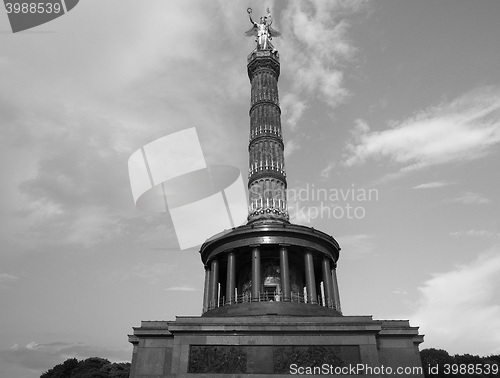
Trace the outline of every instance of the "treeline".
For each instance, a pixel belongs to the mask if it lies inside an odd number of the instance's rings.
[[[431,348],[420,351],[420,353],[424,374],[426,378],[463,377],[500,377],[500,355],[493,355],[486,357],[475,356],[468,354],[450,356],[448,352],[444,350]]]
[[[130,363],[112,363],[106,359],[95,357],[94,357],[79,361],[76,358],[68,359],[64,363],[57,365],[53,368],[42,374],[40,378],[128,378],[130,371]]]
[[[468,354],[451,356],[444,350],[431,348],[425,349],[420,352],[425,378],[444,378],[452,377],[457,378],[462,377],[466,378],[473,377],[500,377],[500,355],[494,355],[486,357],[475,356]],[[130,373],[130,363],[112,363],[106,359],[95,357],[79,361],[75,358],[69,359],[42,374],[40,378],[128,378]]]

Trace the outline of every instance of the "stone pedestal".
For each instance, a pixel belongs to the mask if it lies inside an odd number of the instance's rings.
[[[410,327],[409,322],[404,320],[393,321],[373,320],[371,316],[290,316],[269,315],[261,316],[215,317],[211,316],[195,317],[179,317],[174,321],[143,321],[141,327],[134,329],[134,334],[129,336],[129,341],[134,345],[131,378],[198,377],[251,377],[256,378],[281,377],[302,373],[309,376],[360,375],[368,377],[380,377],[394,375],[397,368],[406,368],[406,373],[400,376],[422,377],[418,346],[423,340],[416,327]]]

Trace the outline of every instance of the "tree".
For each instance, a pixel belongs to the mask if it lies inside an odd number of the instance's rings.
[[[58,365],[41,375],[41,378],[66,378],[70,377],[73,370],[77,367],[79,363],[77,359],[73,358],[67,360],[63,363]]]
[[[79,361],[74,358],[66,360],[64,363],[57,365],[53,368],[42,374],[40,378],[128,378],[130,373],[130,363],[112,363],[106,359],[94,357]]]
[[[420,352],[421,359],[425,377],[434,378],[440,378],[445,377],[444,373],[444,364],[453,364],[454,359],[444,350],[431,348],[429,349],[425,349]],[[435,367],[438,366],[436,373],[428,369]]]
[[[102,370],[103,371],[111,378],[129,378],[130,372],[130,363],[113,363],[103,367]]]
[[[457,378],[464,377],[462,378],[478,377],[476,378],[497,377],[500,366],[500,355],[495,355],[484,357],[475,356],[468,354],[450,356],[447,351],[438,349],[431,348],[422,350],[420,353],[424,374],[426,378],[446,378],[450,377]],[[485,373],[486,369],[485,365],[489,365],[489,374]],[[450,374],[444,374],[448,372]]]

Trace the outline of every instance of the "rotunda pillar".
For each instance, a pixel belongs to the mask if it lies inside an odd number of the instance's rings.
[[[325,296],[326,306],[330,308],[334,308],[335,299],[334,294],[333,281],[330,264],[330,259],[326,256],[324,256],[322,262],[323,285],[324,289]]]
[[[236,258],[235,253],[236,252],[232,251],[228,253],[227,260],[227,268],[226,291],[226,303],[233,304],[235,300],[235,294],[236,272],[235,273],[236,265]]]
[[[334,263],[331,272],[333,282],[334,294],[335,309],[340,313],[341,313],[341,308],[339,290],[336,272],[336,267],[337,265],[335,261]]]
[[[207,266],[205,266],[205,277],[204,288],[203,307],[203,312],[204,312],[208,311],[209,307],[209,303],[210,279],[210,268]]]
[[[305,264],[305,273],[306,281],[307,299],[308,303],[312,303],[313,304],[317,303],[317,299],[316,284],[315,278],[313,258],[312,251],[308,250],[304,254]]]
[[[289,271],[288,250],[287,246],[283,245],[279,247],[280,263],[280,276],[281,290],[282,300],[288,303],[291,299],[290,294],[291,296],[290,280]]]
[[[259,301],[260,292],[261,278],[261,263],[260,248],[257,246],[253,246],[252,249],[252,287],[251,289],[252,301]]]
[[[219,262],[217,259],[213,259],[211,262],[210,282],[209,307],[211,309],[218,307],[218,295],[219,287],[218,289],[219,281]]]

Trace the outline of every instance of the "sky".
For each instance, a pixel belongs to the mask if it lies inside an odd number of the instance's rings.
[[[0,12],[0,368],[0,378],[33,378],[66,359],[97,356],[116,361],[130,361],[133,349],[126,336],[144,320],[171,320],[180,315],[201,315],[204,274],[197,247],[181,250],[170,215],[137,210],[131,191],[127,162],[133,152],[156,139],[195,126],[207,163],[233,165],[247,177],[250,88],[245,60],[256,44],[243,33],[251,27],[246,8],[253,7],[255,19],[270,8],[281,37],[272,40],[280,54],[281,70],[279,85],[291,221],[319,229],[335,237],[342,249],[337,269],[343,315],[373,315],[374,319],[407,319],[426,336],[421,348],[441,348],[451,353],[500,354],[500,180],[498,171],[500,133],[500,52],[498,48],[500,2],[451,0],[240,1],[84,0],[62,18],[23,32],[12,34],[6,13]]]

